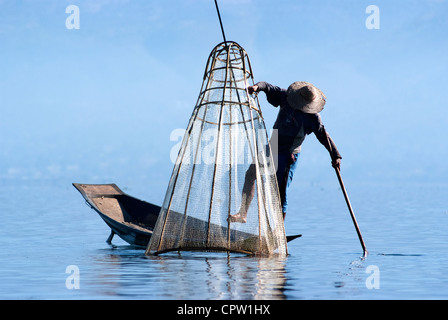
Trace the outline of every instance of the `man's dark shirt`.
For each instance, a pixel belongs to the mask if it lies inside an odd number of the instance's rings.
[[[281,106],[273,129],[277,129],[278,139],[278,152],[297,153],[301,151],[301,146],[306,136],[313,132],[316,136],[320,143],[324,145],[329,152],[333,160],[337,159],[341,157],[333,141],[326,131],[319,114],[308,114],[298,110],[294,110],[287,101],[287,97],[286,90],[270,84],[266,82],[257,82],[258,91],[264,91],[269,103],[276,107]]]

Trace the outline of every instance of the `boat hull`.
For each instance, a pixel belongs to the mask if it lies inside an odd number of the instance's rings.
[[[151,238],[161,207],[145,201],[136,198],[129,195],[124,192],[115,184],[87,184],[73,183],[73,185],[81,194],[89,207],[95,211],[111,229],[111,233],[106,242],[111,243],[113,236],[116,234],[123,240],[131,245],[146,248]],[[287,242],[292,241],[302,235],[294,235],[292,236],[287,236]],[[199,223],[195,220],[194,223]]]

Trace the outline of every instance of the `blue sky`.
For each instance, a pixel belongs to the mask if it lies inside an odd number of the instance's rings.
[[[0,0],[0,179],[5,181],[20,180],[60,179],[71,182],[99,183],[114,182],[128,188],[165,190],[173,165],[170,161],[170,150],[179,141],[170,141],[171,131],[186,126],[199,93],[206,61],[210,52],[222,39],[213,0],[101,0],[97,1],[27,0]],[[263,80],[284,87],[297,80],[312,82],[326,93],[328,100],[322,115],[325,124],[343,156],[342,173],[349,179],[381,180],[398,179],[431,182],[446,181],[448,148],[445,130],[448,125],[448,116],[445,90],[448,83],[448,36],[448,0],[301,0],[268,1],[264,0],[220,0],[219,4],[227,38],[237,42],[246,49],[251,60],[256,82]],[[328,154],[312,135],[304,143],[299,172],[308,180],[334,178]],[[380,30],[366,29],[366,7],[372,4],[380,8]],[[72,4],[80,8],[80,30],[68,30],[65,24],[68,14],[64,10]],[[272,127],[277,111],[268,104],[262,94],[261,102],[267,128]]]

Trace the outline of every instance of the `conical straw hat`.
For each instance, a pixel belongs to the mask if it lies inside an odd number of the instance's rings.
[[[315,114],[322,111],[326,102],[326,98],[322,91],[310,83],[301,81],[297,81],[290,85],[287,91],[287,100],[291,107],[295,109],[299,110],[305,113]]]

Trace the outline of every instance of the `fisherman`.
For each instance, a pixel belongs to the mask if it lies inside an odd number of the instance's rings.
[[[274,106],[280,108],[274,127],[274,133],[271,139],[271,146],[277,146],[278,150],[277,157],[276,174],[281,200],[283,219],[285,219],[288,204],[287,197],[287,192],[293,177],[301,150],[301,146],[306,136],[313,132],[321,144],[329,151],[332,161],[332,166],[339,170],[342,158],[337,149],[335,144],[325,129],[319,113],[323,108],[326,102],[326,98],[322,91],[310,83],[299,81],[290,85],[287,90],[278,87],[265,82],[260,82],[247,88],[249,95],[264,90],[268,102]],[[251,164],[246,172],[242,195],[242,202],[239,212],[229,216],[229,222],[246,223],[247,211],[254,196],[256,174],[255,165]]]

